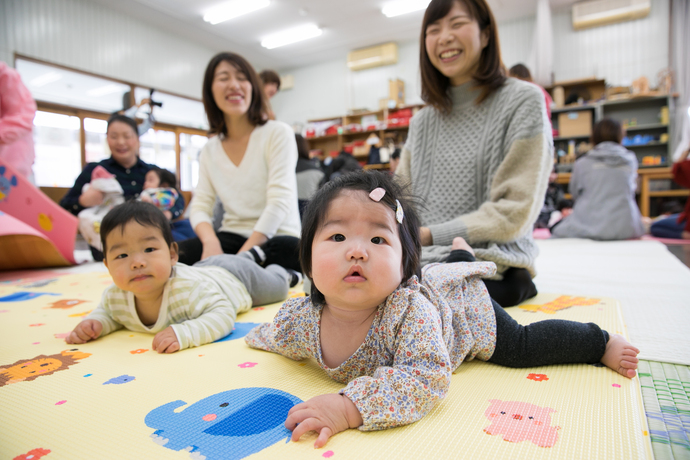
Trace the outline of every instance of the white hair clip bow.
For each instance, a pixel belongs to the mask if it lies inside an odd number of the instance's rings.
[[[397,204],[396,213],[396,219],[399,224],[402,224],[404,216],[404,212],[402,207],[399,201],[396,198],[396,206]]]

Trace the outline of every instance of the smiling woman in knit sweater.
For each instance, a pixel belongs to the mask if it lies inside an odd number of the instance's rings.
[[[420,63],[422,79],[422,98],[428,104],[411,121],[409,133],[396,174],[401,180],[410,182],[414,192],[426,205],[421,211],[422,263],[470,260],[473,252],[479,260],[496,262],[498,274],[485,282],[490,294],[503,307],[511,306],[537,294],[532,278],[535,274],[534,262],[538,252],[531,231],[543,201],[552,165],[552,139],[543,96],[536,86],[506,76],[500,56],[497,26],[490,9],[484,0],[431,0],[424,17],[420,43]],[[450,251],[454,238],[464,238],[467,251]]]
[[[300,270],[297,254],[298,237],[301,229],[298,207],[295,168],[297,161],[297,148],[293,131],[286,123],[266,119],[267,106],[259,79],[251,65],[242,57],[233,53],[220,53],[211,60],[206,69],[203,86],[203,100],[211,131],[218,136],[211,138],[199,155],[199,179],[190,206],[190,221],[198,237],[180,242],[180,261],[188,265],[215,255],[250,251],[260,265],[276,264],[298,271]],[[223,206],[223,222],[217,234],[213,227],[213,211],[217,195]]]

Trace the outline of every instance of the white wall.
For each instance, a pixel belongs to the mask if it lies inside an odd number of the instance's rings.
[[[204,70],[214,51],[180,38],[89,0],[0,0],[0,59],[12,65],[15,52],[51,62],[185,95],[199,98]],[[554,69],[556,81],[593,76],[606,79],[611,84],[628,84],[640,75],[646,75],[654,87],[657,72],[668,66],[668,30],[669,0],[653,0],[651,15],[642,19],[579,31],[572,30],[570,10],[554,14]],[[350,72],[346,65],[346,56],[336,56],[332,60],[306,67],[280,71],[295,75],[294,88],[280,93],[271,101],[278,118],[290,123],[345,114],[348,109],[359,108],[378,109],[378,100],[388,96],[388,79],[401,78],[405,83],[407,104],[421,102],[417,38],[399,44],[399,62],[394,65],[356,72]],[[499,30],[503,59],[507,66],[527,61],[531,49],[534,21],[532,17],[500,24]]]
[[[207,63],[215,53],[211,50],[145,24],[131,17],[88,0],[0,0],[0,59],[13,67],[14,52],[58,64],[107,76],[200,99],[203,74]]]
[[[350,109],[358,108],[379,109],[379,99],[388,98],[388,80],[397,78],[405,82],[406,104],[421,103],[421,86],[418,68],[419,52],[417,40],[398,44],[398,64],[354,72],[348,69],[345,56],[335,58],[330,61],[311,66],[281,71],[280,74],[292,74],[294,78],[294,88],[280,92],[270,101],[278,119],[291,124],[304,122],[309,119],[343,116]]]
[[[669,65],[668,54],[669,0],[653,0],[650,15],[642,19],[577,31],[572,28],[570,10],[554,13],[552,20],[554,32],[554,72],[556,81],[591,77],[604,78],[610,85],[630,85],[632,80],[644,75],[648,78],[652,87],[656,86],[656,74]],[[378,100],[388,95],[387,79],[400,78],[405,82],[407,104],[421,102],[421,91],[418,61],[418,44],[416,39],[399,45],[399,62],[395,65],[355,72],[348,71],[345,56],[335,58],[327,63],[296,69],[286,69],[280,72],[293,74],[295,78],[293,89],[277,93],[272,102],[277,117],[289,123],[303,122],[310,119],[344,115],[348,109],[359,108],[378,109]],[[530,55],[535,17],[529,17],[499,24],[499,36],[504,64],[509,67],[517,63],[527,63]]]

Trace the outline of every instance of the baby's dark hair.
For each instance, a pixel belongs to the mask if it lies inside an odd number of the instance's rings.
[[[160,230],[165,241],[169,248],[173,246],[173,238],[168,220],[163,213],[155,206],[149,203],[135,200],[131,200],[115,207],[106,214],[101,223],[100,228],[100,236],[104,255],[107,255],[107,247],[106,243],[107,237],[110,233],[118,228],[122,231],[127,223],[134,221],[145,227],[154,227]]]
[[[299,251],[302,270],[304,274],[312,280],[312,244],[317,232],[323,224],[330,204],[335,199],[345,190],[361,190],[368,194],[376,188],[383,188],[386,192],[384,196],[379,202],[395,213],[397,208],[396,199],[400,202],[404,212],[404,217],[398,227],[399,237],[401,241],[402,253],[403,282],[415,275],[420,276],[421,237],[419,233],[420,221],[414,209],[412,199],[404,187],[395,182],[390,175],[375,171],[362,171],[349,172],[328,182],[315,193],[304,212]],[[325,299],[323,295],[312,282],[311,295],[313,302],[317,304],[324,303]]]
[[[152,166],[150,170],[156,173],[159,178],[159,184],[161,187],[165,186],[169,188],[177,188],[177,179],[174,173],[166,169],[161,168],[156,166]]]

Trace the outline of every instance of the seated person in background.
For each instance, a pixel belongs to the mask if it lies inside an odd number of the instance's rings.
[[[310,160],[308,144],[302,135],[296,134],[295,136],[297,145],[298,157],[296,168],[297,188],[298,199],[300,214],[302,216],[304,209],[311,198],[316,191],[325,181],[325,174],[317,161]]]
[[[610,119],[604,119],[593,126],[592,143],[595,147],[575,162],[569,187],[575,205],[572,214],[555,225],[551,230],[552,236],[562,238],[588,238],[596,240],[622,240],[640,237],[645,233],[641,215],[635,199],[638,163],[634,153],[626,149],[620,143],[623,137],[623,129],[617,121]]]
[[[105,256],[104,262],[115,284],[105,291],[98,307],[76,326],[66,340],[70,344],[86,343],[124,327],[131,331],[155,333],[151,348],[160,353],[169,353],[215,341],[227,335],[232,331],[237,313],[247,311],[253,306],[276,302],[286,298],[289,287],[299,282],[302,276],[276,265],[261,267],[248,255],[222,255],[211,257],[190,267],[178,262],[177,245],[173,240],[168,221],[160,210],[151,204],[138,201],[130,201],[114,208],[103,219],[100,233]]]
[[[683,212],[658,220],[651,225],[650,232],[653,236],[662,238],[683,239],[690,239],[690,198],[686,200]],[[690,188],[690,159],[687,158],[690,153],[690,147],[688,147],[678,158],[673,164],[672,171],[674,181],[683,187]]]
[[[547,228],[551,229],[559,222],[564,218],[572,214],[573,210],[573,201],[569,199],[563,199],[559,200],[555,211],[551,213],[550,219]]]
[[[113,175],[121,187],[125,200],[137,198],[143,189],[146,174],[151,167],[139,158],[139,138],[136,121],[123,115],[113,114],[108,121],[106,139],[112,156],[98,163],[90,163],[86,165],[73,186],[60,202],[61,206],[75,215],[79,214],[82,210],[100,205],[104,202],[105,194],[94,187],[83,187],[91,182],[94,169],[100,166]],[[91,246],[92,255],[97,262],[103,260],[103,254],[99,249]]]
[[[535,223],[534,228],[549,228],[549,223],[552,219],[553,213],[557,211],[558,203],[564,199],[564,194],[559,186],[556,182],[557,178],[557,173],[554,168],[549,177],[549,182],[546,193],[544,204]]]
[[[279,121],[267,120],[265,109],[265,96],[257,74],[247,60],[234,53],[220,53],[211,59],[205,72],[202,92],[204,104],[209,121],[211,137],[199,154],[199,177],[189,208],[190,221],[197,237],[179,242],[180,261],[189,265],[215,255],[250,251],[262,266],[277,264],[298,271],[300,267],[297,251],[300,222],[295,169],[298,155],[294,132],[290,126]],[[223,219],[218,232],[214,228],[214,206],[218,197],[222,203]]]
[[[389,170],[391,174],[395,174],[395,172],[400,161],[400,149],[396,148],[391,155],[389,163]]]
[[[542,87],[534,82],[532,78],[531,74],[529,70],[525,65],[521,64],[517,64],[510,68],[508,72],[510,77],[516,78],[534,84],[539,87],[542,92],[544,96],[546,108],[547,116],[550,122],[551,118],[551,105],[553,104],[553,100],[548,92]]]
[[[4,62],[0,62],[0,159],[14,168],[22,175],[34,183],[32,168],[35,156],[32,132],[34,119],[36,112],[36,104],[28,88],[24,85],[18,72],[5,64]]]
[[[272,120],[276,119],[275,115],[270,104],[270,99],[280,90],[281,82],[279,74],[273,70],[267,69],[259,73],[259,78],[263,86],[263,91],[266,97],[267,111],[268,119]]]
[[[181,241],[196,236],[188,219],[179,219],[183,214],[185,206],[184,198],[176,187],[177,179],[173,173],[165,169],[160,168],[156,166],[152,166],[151,170],[147,173],[143,191],[140,196],[140,200],[153,204],[162,211],[170,223],[174,241]]]

